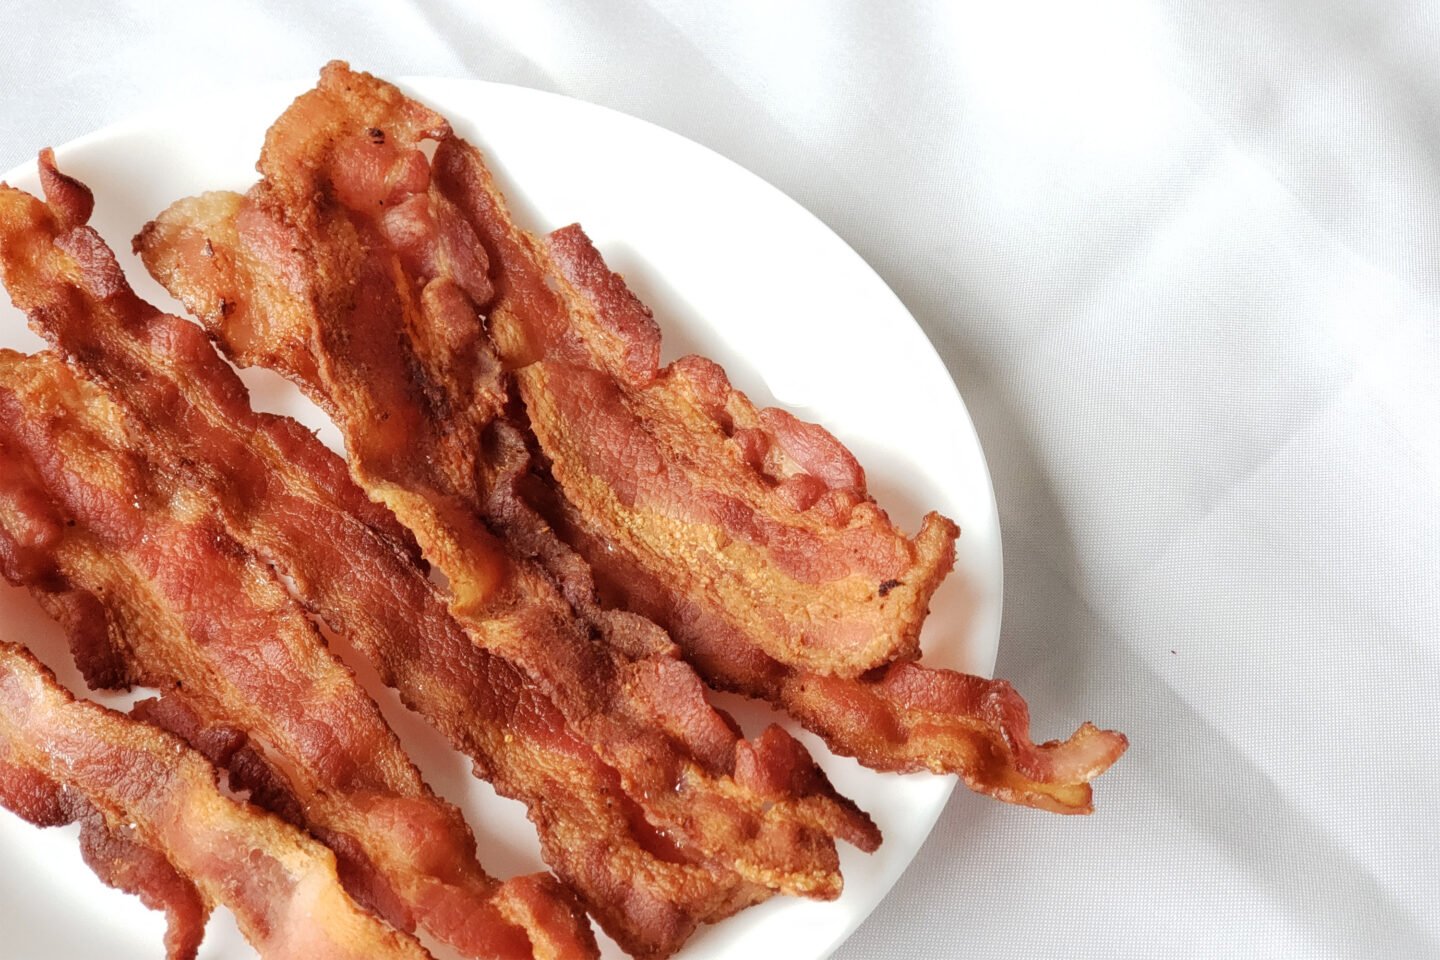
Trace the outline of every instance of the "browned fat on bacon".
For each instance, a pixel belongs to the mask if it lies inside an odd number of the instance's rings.
[[[531,554],[566,550],[534,516],[501,509],[516,503],[494,499],[482,455],[491,428],[499,426],[508,384],[484,337],[476,306],[491,296],[476,238],[452,206],[432,192],[420,140],[448,137],[448,126],[387,85],[336,65],[271,128],[259,168],[267,178],[247,196],[212,194],[173,206],[136,239],[153,272],[200,316],[235,360],[285,371],[331,413],[345,437],[353,476],[415,533],[427,557],[447,576],[453,612],[477,644],[519,665],[555,702],[571,725],[615,767],[646,813],[676,841],[749,881],[789,893],[833,898],[840,890],[834,835],[872,850],[880,837],[867,817],[839,796],[795,740],[776,726],[751,743],[708,703],[703,685],[662,630],[638,617],[594,605],[584,564],[573,571],[586,582],[560,582]],[[489,528],[511,532],[521,524],[531,544],[501,541]]]
[[[149,906],[165,906],[171,925],[166,947],[171,960],[194,957],[210,907],[219,903],[232,910],[245,937],[266,960],[419,960],[430,956],[415,940],[360,909],[342,890],[332,853],[293,827],[220,793],[214,768],[175,737],[91,703],[75,700],[42,665],[16,644],[0,643],[0,803],[42,827],[80,819],[86,858],[106,882],[139,894]]]
[[[145,717],[177,732],[230,772],[232,785],[326,841],[336,851],[349,892],[402,930],[420,925],[467,956],[480,958],[583,957],[595,955],[593,939],[564,890],[547,875],[498,884],[474,862],[474,840],[458,811],[432,795],[372,702],[268,568],[225,532],[205,497],[166,478],[127,437],[120,412],[100,391],[77,382],[57,357],[0,353],[0,553],[25,558],[4,570],[11,581],[29,586],[70,630],[78,662],[90,683],[160,687],[166,695]],[[94,617],[67,617],[64,613],[81,595],[92,599]],[[542,923],[531,933],[536,904]]]
[[[516,379],[553,488],[551,518],[588,560],[613,599],[665,626],[710,683],[777,703],[825,739],[831,748],[879,770],[955,772],[973,789],[1004,800],[1066,813],[1091,810],[1091,781],[1124,752],[1124,736],[1086,724],[1066,742],[1032,743],[1026,706],[1011,685],[909,663],[932,592],[953,562],[954,524],[932,513],[913,542],[900,535],[866,491],[863,474],[851,455],[827,431],[775,409],[757,410],[713,362],[693,356],[659,367],[659,327],[576,226],[559,231],[542,243],[515,225],[479,151],[453,138],[440,143],[434,160],[439,191],[464,212],[485,246],[497,295],[490,308],[489,331],[506,361],[517,366]],[[879,661],[798,658],[776,629],[793,638],[826,634],[831,642],[868,634],[901,639]],[[882,664],[856,677],[855,667]]]
[[[253,412],[245,388],[195,325],[159,312],[133,295],[108,249],[84,223],[89,193],[41,159],[53,191],[50,207],[18,191],[0,188],[0,266],[15,302],[83,377],[104,386],[152,461],[210,495],[229,535],[291,577],[299,596],[375,664],[383,681],[397,688],[407,705],[428,717],[502,794],[523,801],[537,829],[545,859],[621,946],[638,957],[663,957],[677,950],[700,923],[713,922],[766,897],[767,890],[677,847],[652,825],[613,769],[572,732],[551,700],[514,665],[471,644],[416,561],[415,545],[386,509],[373,505],[348,477],[344,463],[293,420]],[[64,616],[84,621],[98,614],[95,605],[73,591],[60,597]]]

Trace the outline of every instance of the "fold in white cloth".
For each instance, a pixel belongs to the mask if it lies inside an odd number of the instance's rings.
[[[902,297],[941,352],[969,404],[992,467],[1006,542],[1006,618],[998,669],[1030,698],[1038,734],[1060,736],[1086,718],[1127,731],[1133,749],[1097,786],[1098,814],[1066,820],[958,794],[907,876],[836,958],[989,957],[1440,957],[1440,697],[1440,328],[1437,313],[1440,188],[1440,14],[1433,3],[1326,0],[1022,0],[1015,2],[700,4],[671,0],[489,6],[435,2],[317,6],[241,0],[225,4],[11,4],[0,76],[0,169],[171,96],[275,79],[303,82],[336,55],[382,75],[460,75],[523,84],[599,102],[662,124],[746,165],[805,204],[861,252]]]

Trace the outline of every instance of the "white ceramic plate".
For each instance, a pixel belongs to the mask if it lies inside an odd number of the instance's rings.
[[[798,204],[735,164],[671,132],[593,105],[528,89],[473,81],[414,78],[403,86],[450,117],[459,132],[486,149],[521,221],[544,230],[581,221],[609,261],[654,309],[665,333],[666,359],[693,351],[713,357],[756,402],[781,404],[829,426],[866,464],[873,492],[903,528],[914,531],[925,509],[940,509],[963,527],[957,569],[937,594],[924,637],[927,661],[990,675],[998,641],[1001,582],[999,530],[989,475],[966,408],[939,357],[897,298],[855,252]],[[305,83],[284,89],[238,91],[229,101],[180,104],[92,134],[57,150],[61,168],[91,185],[98,197],[94,224],[117,251],[141,294],[178,310],[129,254],[130,237],[168,202],[205,189],[248,187],[264,130]],[[827,753],[815,738],[804,736],[838,786],[873,814],[886,836],[877,855],[842,850],[846,892],[831,904],[778,898],[697,934],[680,955],[686,960],[765,957],[816,960],[827,956],[876,906],[920,848],[954,787],[954,778],[877,775]],[[103,887],[81,862],[73,828],[39,831],[0,811],[0,953],[13,960],[97,956],[123,960],[161,957],[162,920],[132,898]],[[468,776],[468,765],[365,670],[360,671],[435,789],[464,809],[479,839],[482,862],[500,876],[539,869],[538,847],[521,807]],[[58,631],[23,591],[0,585],[0,619],[5,637],[28,643],[78,692],[82,690]],[[338,435],[298,393],[269,374],[246,372],[258,405],[293,414],[337,445]],[[201,956],[217,960],[253,957],[223,910],[213,921]],[[0,309],[0,345],[32,350],[41,346],[6,302]],[[753,733],[772,717],[768,710],[728,697],[721,699]],[[3,178],[24,189],[37,190],[33,165]],[[122,707],[134,697],[101,697]],[[623,956],[608,942],[606,957]]]

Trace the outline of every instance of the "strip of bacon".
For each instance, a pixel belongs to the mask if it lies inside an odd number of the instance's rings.
[[[600,595],[670,626],[692,662],[713,685],[778,704],[835,750],[879,771],[957,774],[971,789],[1005,801],[1060,813],[1089,813],[1093,808],[1090,782],[1111,765],[1126,748],[1123,736],[1085,723],[1067,741],[1036,744],[1030,738],[1028,707],[1009,683],[913,663],[894,664],[855,680],[795,670],[768,658],[722,621],[709,619],[682,596],[590,531],[584,518],[551,481],[532,477],[522,490],[593,566]]]
[[[483,241],[497,294],[487,320],[492,340],[515,372],[531,427],[546,460],[556,508],[550,515],[620,604],[662,624],[709,683],[781,705],[834,749],[878,770],[957,773],[972,790],[1060,813],[1092,810],[1090,782],[1125,751],[1124,735],[1085,724],[1069,740],[1036,745],[1030,740],[1027,708],[1010,685],[908,663],[931,593],[953,562],[954,526],[932,513],[913,542],[904,540],[865,491],[863,475],[849,453],[825,431],[777,410],[757,410],[713,362],[693,356],[659,368],[659,332],[649,312],[604,262],[577,226],[540,241],[515,224],[479,150],[453,138],[441,142],[434,157],[437,185],[465,215]],[[837,670],[835,661],[794,656],[768,632],[781,623],[811,625],[838,641],[855,629],[904,638],[877,662],[867,656]],[[856,677],[853,668],[874,661],[884,665]]]
[[[908,662],[892,663],[855,679],[791,666],[766,655],[742,619],[671,577],[672,566],[653,563],[651,553],[631,535],[635,526],[657,525],[655,502],[674,495],[700,500],[683,471],[671,472],[666,435],[730,436],[732,458],[748,458],[753,436],[729,425],[763,423],[764,418],[712,362],[690,356],[654,372],[645,386],[629,386],[598,364],[564,360],[534,362],[518,373],[532,428],[545,455],[555,496],[550,501],[551,519],[590,562],[609,597],[666,625],[707,680],[720,687],[762,698],[783,707],[837,751],[881,771],[957,773],[971,789],[1008,801],[1058,812],[1090,812],[1093,780],[1125,751],[1124,736],[1085,724],[1068,741],[1037,745],[1030,739],[1028,709],[1011,685]],[[569,309],[604,327],[617,342],[637,326],[630,319],[645,310],[601,258],[582,231],[572,226],[556,232],[546,241],[547,256],[537,261],[562,279]],[[632,467],[636,462],[665,464],[652,473]],[[855,501],[855,509],[879,510],[868,501]],[[658,525],[666,525],[671,514],[661,507]]]
[[[349,892],[401,930],[412,931],[418,923],[468,957],[520,960],[537,955],[516,905],[548,896],[547,914],[564,918],[567,898],[551,877],[522,878],[502,887],[474,862],[474,841],[458,810],[434,797],[353,675],[326,648],[318,633],[269,568],[228,535],[201,496],[168,480],[125,435],[121,414],[101,392],[76,382],[58,358],[0,352],[0,490],[0,538],[27,554],[26,570],[7,571],[42,597],[55,591],[103,598],[104,637],[128,667],[127,681],[164,689],[169,710],[151,709],[149,717],[177,732],[231,771],[231,780],[334,848]],[[538,932],[544,958],[595,956],[593,938],[578,916],[567,925],[548,924]],[[86,675],[98,674],[83,656],[97,644],[83,639],[74,646]],[[226,748],[206,749],[207,731],[229,732]]]
[[[167,960],[193,960],[201,944],[211,908],[194,884],[178,872],[161,852],[140,842],[126,822],[112,827],[103,813],[81,794],[44,775],[39,769],[16,761],[17,747],[0,733],[0,805],[38,827],[54,827],[79,822],[81,852],[85,861],[102,881],[113,888],[136,895],[147,908],[165,913],[167,925],[165,942]]]
[[[415,941],[359,908],[342,890],[332,853],[293,827],[221,794],[211,765],[171,735],[88,702],[75,700],[33,656],[14,644],[0,643],[0,802],[41,826],[82,819],[82,839],[88,859],[105,880],[167,907],[172,923],[166,946],[172,960],[194,956],[210,907],[219,902],[232,910],[245,937],[266,960],[418,960],[430,955]]]
[[[349,479],[344,463],[293,420],[253,412],[243,385],[194,324],[160,313],[134,295],[102,240],[83,224],[89,212],[87,190],[55,171],[51,158],[41,157],[52,204],[0,187],[0,269],[16,303],[84,378],[104,386],[151,459],[211,496],[230,535],[290,576],[300,597],[374,663],[383,681],[399,690],[406,704],[429,718],[502,794],[524,801],[539,833],[543,856],[621,946],[639,958],[664,957],[678,949],[701,922],[714,922],[766,897],[767,891],[678,848],[650,824],[615,772],[572,732],[553,703],[512,664],[471,644],[416,561],[414,544],[384,508],[376,508]],[[96,608],[75,591],[54,595],[67,622],[93,624]],[[103,654],[103,628],[81,632]],[[111,672],[124,672],[114,658],[96,657]]]
[[[574,728],[620,771],[630,793],[672,838],[752,882],[785,892],[833,898],[840,888],[834,834],[872,850],[880,838],[868,818],[839,796],[798,744],[777,726],[749,743],[709,704],[702,683],[661,630],[640,618],[587,603],[590,588],[556,583],[544,566],[489,531],[517,519],[493,512],[480,457],[487,431],[499,418],[507,394],[501,368],[484,341],[475,305],[492,295],[475,237],[451,206],[433,194],[420,140],[448,137],[448,125],[379,80],[331,64],[316,90],[303,96],[271,127],[260,166],[267,179],[246,198],[217,193],[177,206],[148,227],[135,242],[156,273],[207,323],[236,361],[283,370],[333,415],[345,438],[353,476],[375,498],[389,504],[449,582],[452,610],[478,645],[516,663],[551,696]],[[532,539],[548,532],[531,524]]]

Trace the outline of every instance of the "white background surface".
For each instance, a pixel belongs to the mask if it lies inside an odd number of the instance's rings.
[[[199,92],[276,79],[308,80],[333,55],[380,73],[474,76],[562,92],[641,116],[706,144],[767,178],[825,220],[878,270],[924,326],[963,392],[992,465],[1006,547],[1006,612],[998,669],[1028,695],[1039,734],[1060,736],[1088,717],[1130,733],[1132,750],[1098,785],[1098,814],[1064,820],[956,794],[925,849],[888,900],[836,956],[845,960],[972,957],[1440,957],[1440,589],[1440,250],[1440,16],[1433,2],[1211,0],[723,4],[623,0],[604,4],[409,3],[306,12],[291,3],[176,4],[8,3],[0,71],[0,170],[183,89]]]

